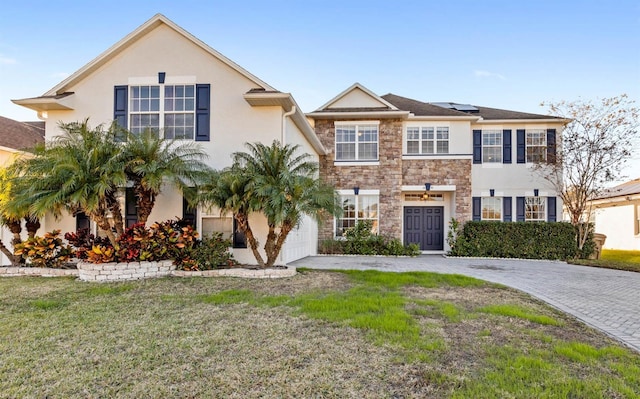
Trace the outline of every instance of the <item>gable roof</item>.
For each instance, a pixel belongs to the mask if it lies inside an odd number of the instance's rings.
[[[403,110],[399,110],[396,106],[385,99],[377,95],[359,83],[356,82],[323,105],[316,110],[308,114],[309,117],[323,117],[334,116],[349,117],[353,116],[362,117],[368,116],[385,117],[400,117],[407,116],[408,112]]]
[[[136,42],[148,33],[161,25],[165,25],[184,37],[205,51],[242,75],[259,87],[271,91],[275,91],[275,89],[240,66],[182,28],[161,14],[157,14],[91,61],[39,97],[13,100],[14,103],[39,111],[45,111],[49,109],[71,109],[61,99],[72,94],[68,90]]]
[[[606,199],[619,197],[623,197],[633,195],[640,194],[640,178],[636,178],[636,179],[626,182],[606,190],[596,199]]]
[[[36,144],[45,142],[41,124],[43,122],[32,122],[24,123],[0,116],[0,146],[15,150],[27,150],[33,148]],[[33,126],[34,124],[39,127]]]

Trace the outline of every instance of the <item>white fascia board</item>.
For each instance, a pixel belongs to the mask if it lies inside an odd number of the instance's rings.
[[[500,120],[494,119],[490,120],[480,119],[475,123],[482,124],[504,124],[506,123],[511,124],[534,123],[547,123],[566,124],[572,121],[571,119],[508,119]]]
[[[405,119],[409,115],[409,111],[385,111],[347,112],[341,112],[314,112],[306,114],[309,117],[316,119],[334,119],[341,118],[339,119],[354,118],[366,118],[364,117],[373,118],[387,119],[390,118],[400,118]]]
[[[398,110],[398,108],[362,85],[358,81],[337,95],[317,109],[315,110],[318,111],[324,109],[328,107],[355,89],[359,89],[361,90],[379,102],[387,106],[392,110]]]

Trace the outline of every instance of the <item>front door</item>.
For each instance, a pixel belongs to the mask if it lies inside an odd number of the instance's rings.
[[[444,250],[444,207],[439,207],[404,207],[404,244],[414,243],[418,244],[421,250]]]

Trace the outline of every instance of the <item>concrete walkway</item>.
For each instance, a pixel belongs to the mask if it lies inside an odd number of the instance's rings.
[[[493,259],[448,258],[438,255],[425,255],[414,258],[374,257],[360,256],[323,256],[309,257],[290,263],[294,266],[315,269],[351,269],[360,270],[371,269],[396,272],[421,271],[466,275],[512,287],[530,294],[598,329],[636,350],[640,352],[640,273],[571,265],[561,262],[547,261]]]

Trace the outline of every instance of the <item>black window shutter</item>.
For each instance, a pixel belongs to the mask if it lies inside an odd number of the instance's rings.
[[[128,228],[132,226],[138,222],[137,207],[137,197],[135,193],[133,188],[126,188],[125,199],[125,227]]]
[[[127,118],[128,90],[128,86],[124,85],[114,86],[114,120],[122,127],[126,129],[128,127]]]
[[[516,197],[516,219],[518,222],[523,221],[525,221],[525,197]]]
[[[549,222],[556,222],[557,220],[556,198],[557,197],[548,197],[547,200],[548,213],[547,213]]]
[[[512,163],[512,149],[511,130],[503,130],[503,163],[508,164]]]
[[[472,220],[477,221],[481,220],[481,197],[473,197],[472,200]]]
[[[210,97],[210,84],[196,84],[196,128],[195,141],[210,141],[210,110],[211,106]]]
[[[517,163],[525,163],[526,161],[526,157],[525,130],[517,130]]]
[[[556,160],[556,129],[547,129],[547,163],[555,164]]]
[[[512,220],[512,198],[510,197],[503,197],[503,221],[507,222],[511,222]]]
[[[473,162],[474,164],[478,164],[482,163],[482,130],[473,130]]]
[[[187,200],[183,196],[183,214],[182,218],[184,222],[189,223],[187,224],[191,225],[195,230],[197,226],[197,208],[193,207],[190,206]]]

